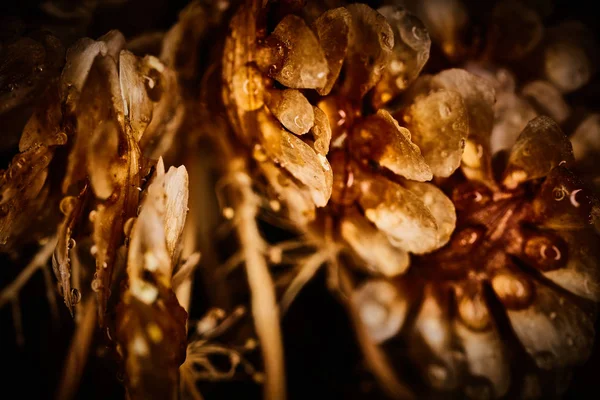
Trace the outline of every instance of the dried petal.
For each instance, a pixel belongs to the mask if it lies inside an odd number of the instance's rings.
[[[462,155],[468,134],[469,127],[467,110],[460,95],[456,92],[452,91],[441,90],[425,96],[419,96],[406,112],[404,119],[407,123],[407,127],[412,134],[412,139],[422,152],[425,160],[435,176],[448,177],[460,166]]]
[[[273,32],[272,36],[285,46],[287,50],[286,57],[280,70],[275,71],[272,77],[285,86],[292,88],[323,88],[327,82],[327,75],[329,71],[327,61],[318,40],[315,35],[301,18],[294,15],[288,15],[278,24]]]
[[[560,124],[565,123],[571,112],[569,105],[565,101],[562,95],[555,86],[546,81],[539,80],[537,81],[530,82],[523,87],[522,92],[524,96],[526,96],[529,101],[531,101],[541,114],[546,115]]]
[[[538,367],[542,369],[552,369],[580,364],[587,359],[592,347],[594,334],[593,321],[591,317],[572,302],[536,281],[534,302],[529,307],[519,310],[508,309],[507,314],[513,329],[525,349],[533,358]]]
[[[506,169],[504,173],[503,184],[509,188],[514,188],[524,181],[540,178],[545,176],[556,166],[574,162],[571,143],[554,121],[547,117],[541,116],[530,121],[518,138],[511,152]]]
[[[385,17],[366,5],[354,3],[346,7],[352,17],[352,25],[350,30],[349,43],[345,73],[345,78],[342,91],[352,99],[357,100],[363,97],[381,79],[382,73],[390,58],[394,44],[393,32]]]
[[[380,108],[408,87],[418,76],[429,57],[431,41],[424,25],[419,19],[401,7],[385,6],[377,10],[387,19],[394,33],[394,46],[386,69],[381,80],[377,83],[373,97],[373,104],[376,109]]]
[[[49,145],[60,137],[61,144],[66,144],[67,136],[62,130],[61,124],[62,118],[61,102],[59,96],[57,85],[52,85],[46,92],[36,110],[28,121],[23,130],[19,143],[19,151],[23,152],[28,149],[37,144],[44,144]]]
[[[316,32],[321,46],[324,52],[328,65],[329,71],[326,84],[321,88],[317,88],[317,92],[322,96],[329,94],[335,83],[340,73],[348,48],[349,35],[351,24],[351,15],[346,8],[340,7],[335,9],[326,11],[314,22],[314,29]]]
[[[407,253],[391,245],[386,235],[377,229],[359,213],[351,212],[344,215],[340,225],[340,232],[343,239],[349,244],[351,249],[366,263],[369,268],[377,274],[381,274],[387,277],[393,277],[403,273],[408,268],[410,260]]]
[[[495,114],[494,126],[491,135],[491,147],[492,153],[505,149],[511,149],[518,137],[529,121],[535,118],[538,114],[525,99],[511,92],[504,92],[498,94],[496,103],[494,108]]]
[[[332,132],[328,117],[327,116],[324,111],[317,107],[313,107],[314,117],[314,124],[311,130],[311,132],[315,140],[314,144],[314,148],[318,154],[325,155],[329,152],[329,149],[332,136]]]
[[[439,189],[435,185],[428,183],[423,183],[411,181],[404,181],[403,185],[420,199],[434,217],[438,228],[438,247],[444,246],[450,239],[456,225],[456,213],[455,208],[451,200]]]
[[[114,190],[120,183],[123,177],[116,174],[121,170],[117,167],[113,172],[113,166],[119,165],[119,129],[117,125],[113,120],[100,123],[92,135],[87,152],[88,173],[95,196],[101,199],[106,199],[112,194]]]
[[[385,280],[370,280],[365,283],[356,289],[352,295],[352,300],[355,304],[362,322],[366,327],[370,337],[376,343],[380,343],[396,335],[401,329],[407,315],[408,309],[408,300],[398,290],[393,284]]]
[[[365,118],[355,125],[350,144],[353,149],[353,155],[366,162],[373,161],[397,174],[409,179],[421,181],[426,181],[432,179],[432,173],[421,154],[419,147],[412,143],[410,132],[405,128],[400,127],[395,119],[386,110],[379,110],[377,114]]]
[[[261,139],[265,152],[280,165],[287,170],[298,180],[308,187],[314,202],[319,207],[325,206],[331,195],[332,187],[331,168],[325,157],[316,154],[312,148],[297,137],[279,126],[275,119],[264,110],[257,115],[261,135]]]
[[[381,230],[386,233],[394,246],[406,251],[418,254],[426,253],[437,248],[439,241],[438,227],[434,217],[419,197],[403,187],[384,178],[374,177],[375,178],[361,182],[361,195],[359,202],[365,212],[365,216]]]
[[[269,92],[270,95],[267,102],[270,111],[281,123],[288,130],[298,135],[302,135],[308,132],[314,126],[314,114],[313,107],[304,96],[302,93],[297,90],[288,89],[283,91],[273,90]]]
[[[136,141],[139,141],[143,134],[152,117],[153,106],[152,101],[148,95],[146,85],[154,86],[155,82],[149,77],[143,75],[142,68],[142,60],[137,57],[132,53],[127,51],[121,51],[119,58],[119,78],[124,107],[124,114],[130,124],[125,126],[131,129]]]
[[[83,88],[85,82],[95,60],[98,55],[106,55],[108,50],[106,43],[99,41],[94,41],[88,38],[82,38],[68,49],[66,57],[67,61],[61,77],[61,97],[74,108],[78,97]]]

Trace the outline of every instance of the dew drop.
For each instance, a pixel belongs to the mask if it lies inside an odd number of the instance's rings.
[[[65,215],[69,214],[74,208],[77,200],[74,196],[67,196],[61,200],[59,207],[61,212]]]
[[[553,197],[555,201],[561,201],[565,198],[566,194],[566,189],[562,186],[558,186],[560,187],[555,187],[552,192]]]
[[[264,149],[261,145],[257,144],[256,143],[253,149],[253,157],[256,161],[261,162],[267,161],[268,157],[268,156]]]
[[[100,279],[94,279],[91,284],[91,287],[94,292],[96,292],[100,291],[102,287],[102,283]]]
[[[555,312],[551,312],[550,315],[549,314],[551,320],[555,320],[557,316],[557,313]]]
[[[232,207],[224,207],[222,211],[223,216],[227,219],[231,219],[234,217],[235,213]]]
[[[123,227],[124,234],[127,236],[130,236],[134,223],[136,219],[135,217],[130,217],[125,223]]]
[[[92,222],[93,223],[96,219],[97,215],[97,211],[94,210],[89,213],[89,218],[90,222]]]
[[[76,241],[72,238],[71,238],[68,243],[68,249],[74,249],[76,245]]]
[[[98,249],[97,245],[92,245],[90,249],[90,253],[93,257],[94,256],[97,254],[98,250]]]
[[[74,288],[72,288],[71,291],[71,303],[74,304],[74,305],[79,303],[81,299],[81,293],[78,289]]]

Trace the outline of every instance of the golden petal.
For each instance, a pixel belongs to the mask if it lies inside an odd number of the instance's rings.
[[[439,189],[434,184],[409,181],[404,181],[403,185],[420,199],[430,212],[435,219],[438,229],[438,248],[444,246],[450,239],[456,225],[456,211],[453,202]]]
[[[115,188],[120,182],[121,176],[116,175],[116,171],[113,171],[113,166],[119,162],[119,141],[120,135],[118,125],[113,121],[109,120],[100,123],[93,133],[87,149],[87,169],[91,185],[95,195],[101,199],[107,199],[113,192]]]
[[[424,25],[418,18],[399,6],[385,6],[377,10],[386,18],[394,33],[394,46],[388,63],[381,80],[377,83],[373,96],[373,104],[376,109],[380,108],[408,87],[418,76],[429,57],[431,41],[428,33]]]
[[[260,111],[257,116],[261,135],[261,141],[266,153],[282,167],[286,169],[298,180],[308,187],[314,202],[319,207],[325,206],[330,198],[332,189],[331,168],[326,158],[316,153],[311,147],[296,136],[288,132],[269,114],[265,111]]]
[[[317,92],[322,96],[329,94],[338,78],[348,50],[349,33],[351,25],[351,15],[345,7],[341,7],[322,13],[314,23],[314,28],[328,63],[329,71],[326,84],[321,88],[317,88]]]
[[[405,114],[408,128],[412,135],[412,139],[420,149],[426,162],[435,176],[448,177],[459,167],[469,131],[469,127],[467,110],[459,93],[453,91],[441,90],[425,96],[418,96]]]
[[[155,82],[151,78],[142,74],[142,60],[129,51],[121,51],[119,58],[119,78],[124,107],[124,114],[130,124],[125,126],[131,129],[136,141],[139,141],[152,118],[153,104],[146,90],[146,85],[154,86]]]
[[[349,245],[352,250],[367,264],[368,268],[376,273],[389,277],[393,277],[405,272],[409,265],[410,261],[408,253],[391,245],[386,235],[380,231],[360,214],[356,212],[348,212],[344,215],[340,224],[340,232],[342,237]]]
[[[407,299],[398,289],[394,284],[386,280],[369,280],[356,289],[352,294],[352,301],[355,305],[361,320],[365,326],[371,339],[376,343],[380,343],[396,335],[401,330],[407,315],[409,305]]]
[[[503,184],[510,189],[514,189],[522,182],[546,176],[553,168],[563,164],[570,165],[574,160],[571,143],[555,122],[546,116],[540,116],[530,121],[518,138],[511,152],[504,174]]]
[[[355,4],[346,7],[352,17],[352,23],[350,31],[349,44],[345,73],[345,79],[341,90],[352,99],[357,100],[363,97],[381,79],[382,73],[389,60],[394,46],[394,39],[393,32],[385,17],[365,4]]]
[[[377,114],[365,118],[355,125],[350,141],[350,145],[353,149],[353,154],[364,161],[373,161],[399,175],[409,179],[420,181],[426,181],[432,178],[431,170],[425,161],[418,146],[411,142],[411,133],[405,128],[400,127],[395,119],[386,110],[379,110]]]
[[[267,100],[267,105],[270,111],[286,129],[298,135],[302,135],[306,133],[313,127],[315,119],[314,114],[313,107],[306,98],[300,91],[289,89],[281,91],[275,89],[270,91]]]
[[[429,252],[437,248],[439,243],[439,230],[434,217],[431,212],[423,203],[422,199],[409,190],[384,178],[377,177],[361,182],[361,196],[358,201],[365,212],[365,216],[381,230],[386,233],[393,245],[403,250],[418,254]]]
[[[589,355],[592,348],[594,335],[593,320],[590,315],[566,298],[542,284],[534,282],[535,290],[534,302],[528,307],[520,310],[507,309],[507,315],[515,333],[527,352],[533,357],[537,366],[542,369],[551,369],[576,365],[585,361]]]
[[[287,15],[276,27],[272,35],[276,39],[283,44],[287,51],[282,67],[271,76],[281,84],[290,88],[321,88],[325,86],[327,82],[327,75],[329,71],[327,60],[319,42],[315,35],[312,31],[300,17],[293,15]]]

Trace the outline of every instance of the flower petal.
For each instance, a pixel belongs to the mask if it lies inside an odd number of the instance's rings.
[[[527,351],[533,358],[538,367],[542,369],[550,369],[575,365],[584,362],[588,357],[592,347],[594,335],[593,321],[590,315],[570,301],[544,285],[534,282],[535,294],[533,302],[529,307],[518,310],[508,309],[507,312],[509,320],[515,333]]]
[[[152,102],[146,91],[146,80],[151,78],[142,75],[142,60],[137,57],[132,53],[127,51],[121,51],[119,58],[119,78],[124,107],[124,113],[129,123],[126,127],[130,126],[136,141],[140,140],[147,126],[152,118],[153,106]],[[154,86],[154,80],[150,85]]]
[[[426,162],[435,176],[448,177],[460,166],[461,160],[469,130],[467,110],[460,95],[456,92],[452,91],[441,90],[425,96],[418,96],[405,114],[404,119],[415,143],[420,149]]]
[[[393,32],[385,17],[365,4],[354,3],[346,7],[352,17],[352,24],[350,32],[349,43],[345,73],[345,78],[342,90],[347,96],[354,100],[362,98],[370,89],[374,87],[381,78],[383,69],[387,64],[394,45],[394,39]]]
[[[379,109],[411,84],[418,76],[429,57],[431,42],[429,35],[424,25],[418,18],[399,6],[385,6],[377,10],[387,19],[394,33],[394,46],[388,63],[381,80],[377,83],[373,96],[373,102],[374,108]]]
[[[497,101],[494,108],[495,114],[494,126],[491,135],[491,146],[492,154],[504,149],[511,149],[520,134],[526,126],[528,122],[538,116],[537,112],[534,109],[526,100],[512,92],[502,92],[497,95]]]
[[[361,182],[361,195],[359,202],[365,212],[365,216],[381,230],[387,234],[393,245],[410,252],[420,254],[435,250],[439,243],[439,236],[438,227],[434,217],[419,197],[403,187],[384,178],[375,177],[372,179]]]
[[[312,127],[311,132],[315,140],[314,147],[318,154],[325,155],[329,152],[329,149],[332,136],[332,132],[328,117],[320,108],[313,106],[314,118],[314,126]]]
[[[340,7],[335,9],[326,11],[314,22],[314,30],[316,31],[318,38],[327,60],[329,71],[326,84],[321,88],[317,88],[317,92],[322,96],[329,94],[337,80],[347,53],[349,44],[349,35],[351,24],[351,15],[345,7]]]
[[[278,82],[290,88],[321,88],[325,86],[327,82],[327,75],[329,71],[327,61],[324,53],[318,40],[315,35],[300,17],[293,15],[288,15],[277,25],[272,35],[276,39],[283,44],[287,51],[281,69],[275,71],[272,75]]]
[[[411,140],[410,132],[405,128],[400,127],[395,119],[386,110],[379,110],[377,114],[365,118],[355,125],[350,144],[353,149],[353,154],[364,162],[373,161],[397,174],[409,179],[421,181],[426,181],[432,179],[432,174],[419,149]]]
[[[313,107],[300,91],[289,89],[281,91],[275,89],[270,91],[267,101],[267,105],[272,114],[277,118],[286,129],[298,135],[302,135],[308,132],[314,126],[314,114]]]
[[[512,150],[504,173],[503,184],[510,189],[514,189],[522,182],[546,176],[554,167],[564,164],[568,165],[574,161],[571,143],[555,122],[546,116],[540,116],[530,121],[518,138]]]
[[[571,112],[571,109],[564,99],[561,92],[553,85],[546,81],[539,80],[530,82],[523,87],[522,93],[540,112],[540,113],[548,116],[559,124],[565,123]]]
[[[262,74],[257,68],[252,65],[247,64],[236,71],[232,79],[233,95],[235,99],[235,104],[245,111],[253,111],[262,107],[264,103],[264,86]]]
[[[380,231],[360,214],[356,212],[348,212],[343,216],[340,226],[340,232],[342,237],[349,245],[352,250],[367,264],[368,268],[376,273],[389,277],[393,277],[403,273],[408,267],[410,262],[408,253],[391,245],[386,235]]]

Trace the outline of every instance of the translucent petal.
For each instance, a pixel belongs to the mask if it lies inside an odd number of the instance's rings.
[[[570,115],[571,111],[570,107],[565,101],[562,95],[555,86],[546,81],[540,80],[536,81],[530,82],[523,87],[522,94],[538,109],[541,114],[546,115],[560,124],[564,123]]]
[[[416,317],[410,339],[409,349],[415,362],[419,365],[421,372],[430,385],[439,390],[451,390],[457,388],[461,381],[464,373],[464,355],[457,346],[453,337],[453,332],[448,307],[449,300],[447,295],[443,295],[429,283],[425,288],[423,301]]]
[[[304,96],[301,92],[297,90],[288,89],[283,91],[275,90],[270,90],[267,105],[272,114],[277,118],[286,129],[298,135],[302,135],[306,133],[313,127],[315,118],[314,115],[313,107]]]
[[[394,33],[394,46],[388,63],[381,80],[377,83],[373,96],[373,105],[377,110],[408,87],[418,76],[429,57],[431,41],[424,25],[418,18],[401,7],[385,6],[377,10],[387,19]]]
[[[113,165],[118,162],[119,154],[119,128],[114,121],[111,120],[100,123],[93,133],[87,151],[87,165],[89,178],[95,195],[101,199],[106,199],[112,194],[115,188],[119,183],[119,178],[112,169]]]
[[[407,253],[391,245],[386,235],[380,231],[360,214],[356,212],[346,212],[340,224],[340,232],[342,237],[349,245],[352,250],[367,264],[368,268],[376,273],[389,277],[393,277],[403,273],[408,268],[410,260]]]
[[[154,86],[155,82],[149,77],[142,75],[142,61],[132,53],[127,51],[121,51],[119,58],[119,77],[124,106],[124,114],[128,120],[135,138],[138,142],[143,134],[152,117],[153,105],[151,100],[147,93],[146,84]]]
[[[67,60],[61,76],[61,97],[71,104],[73,104],[81,91],[94,62],[98,55],[106,55],[108,49],[106,43],[99,41],[94,41],[88,38],[82,38],[68,49],[66,57]]]
[[[311,132],[315,140],[314,147],[318,154],[325,155],[329,152],[329,149],[332,136],[332,132],[328,117],[327,116],[324,111],[317,107],[313,107],[314,117],[314,126],[312,127]]]
[[[506,169],[504,173],[503,184],[509,188],[514,188],[522,182],[546,176],[556,166],[565,164],[570,165],[573,161],[573,156],[571,143],[555,122],[548,117],[540,116],[530,121],[518,138],[511,152]]]
[[[596,301],[600,301],[600,269],[598,265],[598,260],[600,260],[600,238],[590,229],[582,229],[584,230],[566,231],[556,231],[555,233],[565,240],[568,246],[567,265],[563,268],[542,272],[546,277],[562,287],[579,296]]]
[[[349,33],[351,25],[351,15],[343,6],[335,9],[326,11],[314,22],[314,29],[316,32],[328,63],[329,71],[326,84],[322,88],[318,88],[317,91],[320,95],[325,96],[331,91],[338,78],[348,50]]]
[[[366,5],[354,3],[346,7],[352,17],[352,24],[350,32],[348,52],[345,73],[345,78],[342,91],[352,99],[357,100],[363,97],[369,90],[375,86],[380,79],[383,71],[389,60],[394,44],[393,32],[385,17]]]
[[[544,55],[544,69],[547,79],[564,92],[570,92],[579,88],[587,83],[595,71],[596,67],[592,57],[597,47],[593,34],[579,21],[567,21],[549,30],[547,43]]]
[[[257,115],[261,136],[261,141],[266,152],[271,158],[288,171],[298,180],[309,188],[315,205],[321,207],[326,205],[331,195],[332,188],[331,175],[331,168],[326,158],[321,155],[317,155],[312,148],[297,137],[283,129],[273,117],[265,112],[261,112]]]
[[[275,192],[276,197],[286,205],[289,219],[301,226],[305,225],[315,218],[315,204],[308,189],[303,186],[299,186],[291,177],[287,176],[286,172],[274,164],[269,161],[258,163],[265,177],[269,183],[269,187]]]
[[[352,301],[356,306],[361,320],[367,329],[369,335],[374,342],[379,343],[383,342],[399,333],[407,316],[408,308],[408,301],[395,285],[388,281],[384,280],[369,280],[357,288],[352,295]]]
[[[594,333],[593,320],[589,314],[585,312],[569,300],[540,283],[535,282],[535,294],[534,301],[529,307],[519,310],[508,309],[507,312],[509,320],[515,333],[527,352],[533,357],[537,366],[542,369],[551,369],[579,364],[586,360],[592,348]]]
[[[563,167],[557,167],[552,170],[542,185],[533,203],[534,213],[537,224],[546,227],[558,230],[576,230],[588,227],[594,222],[594,218],[598,211],[598,201],[590,190],[570,171]]]
[[[288,15],[278,24],[273,33],[272,36],[281,42],[287,50],[283,64],[280,70],[276,71],[273,76],[276,80],[285,86],[292,88],[321,88],[325,86],[327,82],[327,76],[329,69],[325,55],[315,35],[301,18],[294,15]]]
[[[393,245],[410,252],[420,254],[428,252],[437,248],[439,241],[438,227],[433,215],[423,203],[422,199],[408,190],[397,184],[380,177],[375,178],[361,182],[361,195],[359,202],[365,212],[365,216],[381,230],[386,233]]]
[[[439,189],[435,185],[428,183],[423,183],[410,181],[406,181],[402,184],[420,199],[434,217],[438,228],[438,247],[441,247],[449,241],[456,225],[456,213],[455,208],[451,200]]]
[[[537,112],[534,109],[526,100],[512,92],[504,92],[497,95],[497,101],[494,108],[495,114],[495,120],[491,135],[491,149],[492,153],[505,149],[511,149],[519,135],[526,126],[528,122],[538,116]]]
[[[374,161],[397,174],[409,179],[421,181],[426,181],[432,179],[432,173],[421,154],[418,146],[412,143],[410,132],[405,128],[399,126],[397,121],[385,110],[379,110],[376,114],[363,119],[356,124],[350,138],[350,144],[354,156],[364,161]]]
[[[407,127],[412,135],[412,139],[420,149],[426,162],[435,176],[448,177],[460,166],[462,155],[468,134],[469,127],[467,110],[460,95],[453,91],[441,90],[425,96],[419,96],[406,112],[404,118],[407,123]]]
[[[62,131],[61,126],[62,116],[61,103],[57,87],[54,85],[46,91],[34,113],[27,122],[23,129],[19,144],[19,151],[23,152],[35,145],[41,143],[49,145],[60,136],[66,143],[67,135]]]
[[[531,51],[541,40],[544,32],[541,17],[532,9],[522,3],[515,0],[509,0],[497,4],[494,8],[492,18],[492,22],[489,34],[490,45],[495,58],[502,60],[513,60],[521,58]]]

